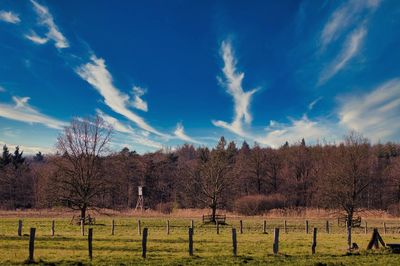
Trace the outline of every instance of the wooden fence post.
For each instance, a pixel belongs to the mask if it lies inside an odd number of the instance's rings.
[[[18,223],[18,233],[17,231],[18,235],[18,236],[22,236],[22,227],[23,225],[22,220],[19,220]]]
[[[237,242],[236,229],[234,228],[232,228],[232,236],[233,250],[233,254],[236,258],[237,254]]]
[[[143,230],[142,241],[142,257],[145,258],[146,258],[147,244],[147,238],[148,232],[148,228],[144,228]]]
[[[326,233],[329,234],[330,232],[330,227],[328,219],[326,222]]]
[[[309,222],[307,219],[305,222],[305,233],[308,234],[309,232]]]
[[[55,222],[56,221],[52,220],[51,229],[51,234],[54,238],[55,232]]]
[[[368,232],[368,228],[367,221],[365,221],[365,229],[364,227],[365,231],[365,234],[369,233]]]
[[[265,219],[263,222],[263,233],[266,234],[267,234],[267,224]]]
[[[287,222],[288,221],[284,220],[284,231],[286,235],[288,233],[287,226]]]
[[[387,232],[386,224],[384,221],[383,224],[384,234],[388,233]]]
[[[115,222],[113,218],[111,226],[111,235],[114,235],[115,233]]]
[[[312,249],[312,254],[315,254],[316,250],[317,242],[317,228],[314,228],[313,233]]]
[[[216,222],[216,231],[218,235],[219,233],[219,224],[217,220]]]
[[[192,256],[193,256],[193,228],[191,227],[189,227],[189,255]]]
[[[93,232],[93,228],[89,228],[88,231],[88,251],[89,259],[92,260],[92,248]]]
[[[191,225],[190,226],[192,229],[192,234],[194,234],[194,229],[195,225],[194,220],[191,220]]]
[[[274,231],[274,236],[273,251],[274,255],[277,255],[279,250],[279,228],[275,228]]]
[[[81,219],[81,235],[84,236],[85,234],[85,226],[84,219]]]
[[[167,225],[166,230],[168,236],[170,233],[170,224],[168,219],[167,221]]]
[[[141,235],[141,221],[139,218],[138,223],[138,234]]]
[[[243,222],[244,221],[240,220],[240,234],[243,234]]]
[[[30,228],[29,245],[29,257],[28,262],[30,263],[34,263],[34,246],[35,236],[36,228]]]

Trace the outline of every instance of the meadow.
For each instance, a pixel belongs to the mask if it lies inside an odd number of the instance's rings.
[[[23,217],[23,230],[21,238],[17,234],[19,217],[13,215],[0,218],[0,265],[19,265],[24,263],[28,256],[29,228],[36,227],[35,252],[35,262],[44,265],[91,265],[222,265],[246,264],[257,265],[263,264],[286,265],[400,265],[400,255],[391,253],[385,248],[367,251],[366,248],[371,237],[373,227],[380,227],[379,231],[386,243],[400,243],[399,222],[394,219],[386,219],[387,233],[383,234],[382,219],[367,219],[369,229],[366,235],[364,227],[354,229],[353,240],[360,248],[358,254],[346,255],[346,239],[345,228],[337,225],[337,220],[330,218],[330,234],[325,231],[326,219],[309,218],[310,234],[305,234],[305,219],[301,218],[228,217],[226,225],[221,225],[219,234],[217,234],[215,225],[203,225],[200,217],[194,218],[194,256],[188,256],[188,231],[192,218],[161,216],[163,217],[114,217],[102,216],[96,217],[96,224],[90,227],[93,228],[93,259],[89,261],[88,252],[87,231],[89,226],[85,226],[86,233],[83,237],[79,226],[70,224],[70,217],[39,217],[33,218]],[[140,219],[142,228],[148,227],[147,259],[142,258],[142,237],[138,232],[138,219]],[[274,227],[280,227],[279,255],[273,255],[273,231]],[[235,258],[232,254],[232,227],[237,228],[238,254]],[[318,228],[316,254],[311,255],[312,227]],[[55,236],[51,235],[51,220],[55,220]],[[115,220],[115,234],[111,235],[111,220]],[[263,220],[267,220],[267,234],[263,233]],[[166,220],[170,221],[170,233],[166,234]],[[239,229],[240,220],[243,220],[243,235]],[[287,220],[287,234],[283,229],[284,220]]]

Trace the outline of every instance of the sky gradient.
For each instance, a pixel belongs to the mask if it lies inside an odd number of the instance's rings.
[[[118,150],[126,146],[141,153],[188,143],[213,146],[222,135],[239,143],[245,141],[278,148],[286,141],[293,144],[305,137],[306,143],[339,142],[345,134],[352,130],[358,131],[375,142],[400,141],[400,3],[396,0],[304,1],[133,1],[56,1],[34,0],[21,1],[1,0],[0,5],[0,144],[19,145],[28,153],[53,151],[56,139],[62,129],[71,119],[99,115],[114,126],[113,149]]]

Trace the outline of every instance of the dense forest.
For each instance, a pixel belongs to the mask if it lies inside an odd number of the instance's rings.
[[[215,147],[195,147],[188,144],[166,151],[164,150],[141,155],[132,150],[125,148],[118,152],[110,152],[106,147],[112,136],[112,129],[97,118],[93,121],[73,121],[57,139],[57,154],[45,154],[39,153],[34,156],[25,156],[18,147],[12,152],[4,145],[0,163],[0,208],[6,209],[27,208],[49,208],[57,206],[64,206],[80,210],[83,216],[88,208],[104,208],[119,209],[134,208],[137,200],[137,186],[145,186],[145,207],[169,213],[173,208],[210,208],[210,212],[216,212],[220,209],[231,210],[250,215],[264,212],[274,208],[288,208],[311,207],[339,208],[351,214],[361,208],[387,210],[396,214],[400,205],[400,145],[392,143],[380,144],[373,144],[355,132],[346,135],[341,143],[308,145],[304,139],[295,144],[284,143],[280,148],[274,149],[253,144],[228,142],[223,136]]]

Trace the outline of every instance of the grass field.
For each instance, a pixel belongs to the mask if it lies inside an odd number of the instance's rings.
[[[372,228],[366,235],[363,228],[356,229],[353,235],[353,241],[359,245],[360,249],[359,255],[346,255],[346,235],[343,227],[338,227],[335,220],[330,220],[331,231],[330,235],[325,232],[325,220],[319,219],[309,219],[310,234],[305,234],[304,227],[304,219],[287,219],[288,231],[286,235],[283,230],[283,219],[267,219],[268,234],[263,234],[263,218],[243,218],[244,228],[243,235],[238,231],[238,257],[232,257],[232,241],[231,230],[232,226],[239,228],[239,218],[227,219],[228,225],[220,226],[220,235],[216,233],[215,226],[209,225],[202,225],[200,219],[195,219],[194,250],[194,256],[190,257],[188,253],[188,227],[190,223],[190,219],[170,217],[170,235],[166,233],[166,218],[141,218],[142,228],[147,227],[149,231],[148,240],[148,251],[146,260],[141,257],[141,237],[138,233],[137,226],[137,218],[131,217],[98,217],[93,229],[93,261],[88,260],[87,237],[81,235],[79,226],[69,225],[69,219],[63,218],[55,218],[55,237],[50,236],[51,218],[23,218],[23,236],[17,237],[18,218],[14,217],[0,218],[0,265],[17,264],[23,264],[28,257],[29,227],[36,227],[35,254],[35,260],[42,264],[53,264],[76,265],[83,264],[106,265],[132,265],[136,264],[149,265],[227,265],[240,264],[307,265],[400,265],[400,255],[392,254],[387,250],[383,249],[366,252],[366,247],[371,237]],[[390,219],[387,223],[388,231],[386,235],[380,228],[381,235],[386,243],[400,243],[400,235],[397,231],[400,223]],[[274,227],[281,227],[279,250],[280,255],[274,256],[272,250]],[[316,255],[311,255],[312,227],[318,227]],[[382,227],[382,220],[368,220],[368,227]],[[111,235],[111,219],[115,220],[115,236]]]

